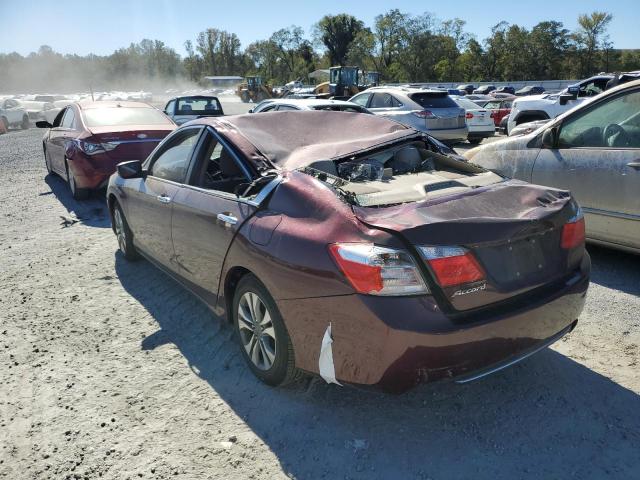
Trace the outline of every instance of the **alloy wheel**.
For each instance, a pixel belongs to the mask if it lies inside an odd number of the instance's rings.
[[[275,332],[270,313],[265,304],[255,292],[245,292],[240,299],[238,307],[238,327],[241,341],[246,352],[252,363],[259,369],[265,371],[270,369],[273,365],[276,355],[277,344]]]

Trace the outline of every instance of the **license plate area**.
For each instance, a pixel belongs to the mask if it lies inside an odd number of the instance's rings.
[[[559,276],[564,272],[566,263],[565,254],[560,247],[560,230],[553,230],[542,234],[493,246],[477,247],[474,252],[485,269],[491,283],[501,290],[506,291],[525,287],[547,282]]]

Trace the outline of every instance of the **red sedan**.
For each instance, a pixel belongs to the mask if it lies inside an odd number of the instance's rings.
[[[511,113],[512,100],[510,99],[507,100],[503,99],[496,99],[487,102],[483,108],[490,110],[495,126],[499,127],[501,122],[503,118],[507,117]]]
[[[117,164],[123,161],[146,158],[163,138],[176,128],[175,123],[159,110],[145,103],[133,102],[79,102],[71,104],[61,110],[52,124],[45,121],[36,122],[38,127],[48,129],[43,139],[43,147],[46,167],[49,173],[56,173],[67,180],[74,198],[79,200],[87,198],[91,191],[105,187]]]

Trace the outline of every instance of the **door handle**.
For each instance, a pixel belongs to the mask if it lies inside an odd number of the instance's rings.
[[[220,213],[217,215],[217,219],[223,222],[228,225],[235,225],[238,221],[236,217],[235,217],[231,214]]]
[[[640,161],[634,161],[626,164],[628,165],[626,166],[636,169],[640,169]]]
[[[159,202],[167,204],[171,202],[171,197],[168,196],[164,194],[160,195],[159,194],[156,198]]]

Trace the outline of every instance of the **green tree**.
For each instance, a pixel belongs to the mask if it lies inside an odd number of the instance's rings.
[[[316,37],[325,47],[329,55],[330,63],[334,65],[344,65],[347,59],[347,55],[350,49],[352,44],[360,32],[365,28],[363,22],[352,16],[347,14],[339,14],[337,15],[327,15],[322,18],[315,27]]]
[[[589,14],[583,14],[578,17],[579,28],[574,32],[573,37],[579,54],[582,76],[586,76],[594,73],[597,67],[601,62],[599,51],[608,40],[607,28],[613,17],[610,13],[596,11]]]

